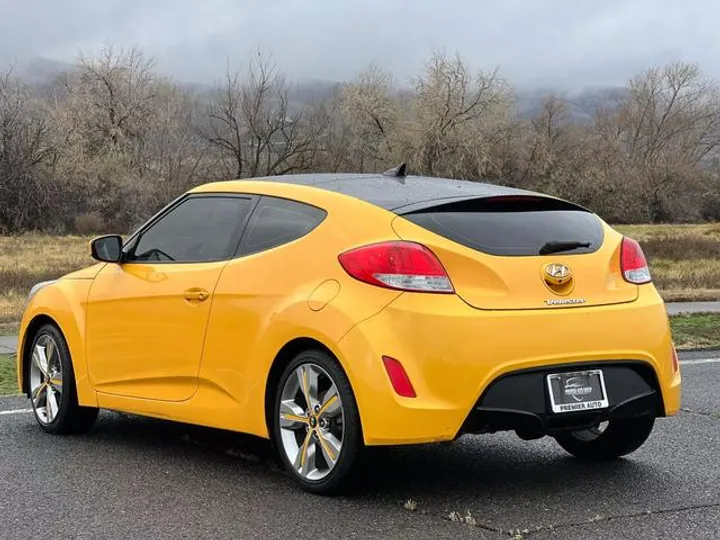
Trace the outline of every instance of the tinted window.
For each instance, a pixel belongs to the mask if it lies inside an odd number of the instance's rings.
[[[557,251],[566,254],[573,254],[595,252],[603,242],[603,230],[600,220],[592,213],[565,202],[539,198],[503,198],[450,204],[402,216],[407,219],[437,234],[468,247],[488,254],[504,256],[523,256],[538,255],[541,249],[549,243],[579,243],[590,245]]]
[[[205,196],[188,198],[162,217],[142,234],[135,248],[133,260],[160,262],[195,262],[223,260],[233,253],[239,237],[240,229],[250,210],[251,198]]]
[[[327,212],[315,207],[294,201],[263,196],[250,220],[242,242],[241,253],[245,255],[269,249],[290,242],[307,234],[323,221]]]

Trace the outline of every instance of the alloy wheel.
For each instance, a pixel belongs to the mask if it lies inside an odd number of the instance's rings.
[[[62,366],[59,349],[53,337],[47,334],[43,334],[36,341],[32,353],[30,368],[30,386],[32,403],[35,414],[40,423],[47,425],[52,423],[57,416],[62,402],[63,384]]]
[[[336,465],[342,451],[345,428],[343,404],[336,385],[328,373],[317,364],[306,363],[297,367],[286,380],[280,396],[279,422],[283,451],[296,473],[306,480],[319,481],[326,477]]]

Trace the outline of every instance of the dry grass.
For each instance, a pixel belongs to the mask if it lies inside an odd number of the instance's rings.
[[[640,241],[649,259],[655,282],[666,301],[720,300],[720,223],[697,225],[645,225],[617,226],[619,231]],[[20,318],[27,293],[32,285],[40,281],[55,278],[69,272],[92,264],[87,247],[88,237],[70,236],[21,235],[10,237],[0,237],[0,334],[13,332]]]
[[[12,333],[20,320],[26,297],[30,288],[37,282],[56,278],[67,273],[92,264],[88,247],[88,238],[73,236],[50,236],[33,234],[0,238],[0,333]]]

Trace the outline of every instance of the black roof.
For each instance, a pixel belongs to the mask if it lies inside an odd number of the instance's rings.
[[[378,174],[299,174],[259,178],[259,180],[310,186],[343,194],[357,198],[397,213],[405,213],[448,202],[477,198],[513,195],[540,195],[532,192],[502,186],[470,181],[417,176],[395,177]]]

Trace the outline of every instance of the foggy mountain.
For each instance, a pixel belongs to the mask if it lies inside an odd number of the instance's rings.
[[[567,102],[570,119],[576,122],[586,122],[591,120],[597,107],[613,107],[626,91],[623,87],[589,87],[579,91],[568,92],[558,88],[549,87],[532,89],[524,88],[515,91],[516,105],[519,116],[526,119],[534,116],[540,111],[544,98],[553,93]],[[42,58],[35,58],[27,62],[18,64],[13,67],[14,74],[32,86],[40,88],[47,87],[59,75],[73,68],[73,64]],[[319,79],[308,79],[296,82],[292,99],[298,104],[322,101],[330,97],[342,85],[342,81],[331,81]],[[211,91],[213,87],[213,81],[202,82],[196,81],[183,81],[178,84],[186,89],[199,94]]]

